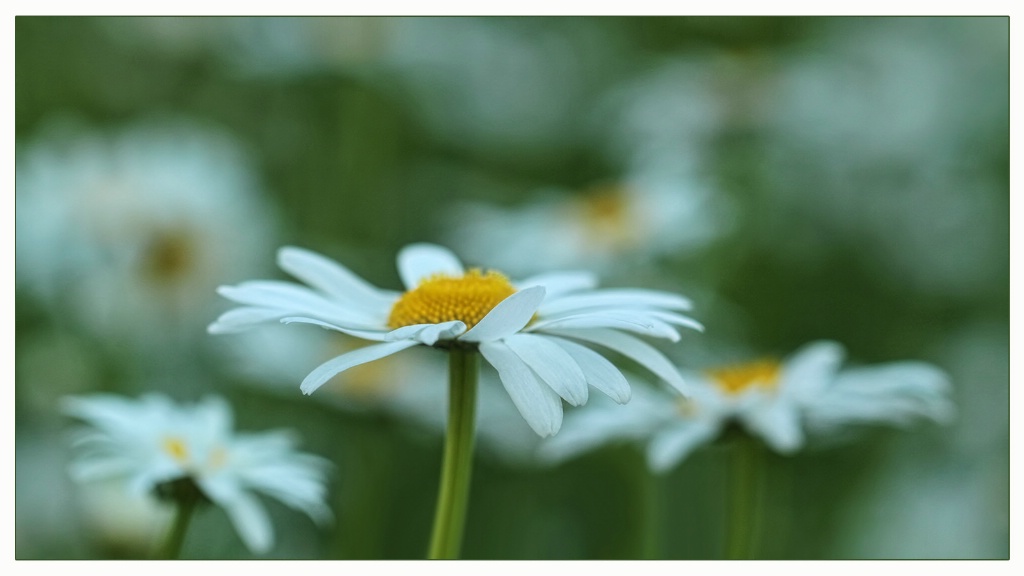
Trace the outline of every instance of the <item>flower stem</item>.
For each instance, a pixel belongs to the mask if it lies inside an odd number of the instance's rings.
[[[752,559],[756,556],[760,523],[763,480],[763,450],[755,439],[742,435],[734,443],[730,470],[731,484],[730,512],[726,550],[726,557],[733,560],[744,559]]]
[[[457,559],[460,552],[468,499],[472,463],[479,356],[475,350],[452,348],[449,352],[449,408],[447,430],[438,499],[428,559]]]
[[[636,559],[649,560],[658,558],[660,553],[660,544],[661,510],[662,506],[660,490],[661,478],[649,470],[644,453],[638,450],[630,450],[629,457],[621,460],[627,468],[625,473],[633,484],[632,490],[635,496],[635,504],[630,507],[630,517],[635,524],[634,529],[629,531],[633,536],[632,556]]]
[[[189,482],[188,487],[181,483],[182,489],[177,490],[175,500],[177,504],[175,516],[166,540],[157,558],[167,560],[178,559],[181,551],[187,529],[194,512],[201,499],[201,494],[197,488]]]

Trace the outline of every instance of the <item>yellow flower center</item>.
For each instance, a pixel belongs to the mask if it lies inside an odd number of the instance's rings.
[[[766,390],[773,390],[777,387],[782,367],[780,362],[770,359],[763,359],[747,363],[710,370],[706,372],[720,389],[727,394],[738,394],[750,389],[759,387]]]
[[[197,248],[195,240],[188,230],[182,229],[160,231],[153,235],[146,247],[142,264],[145,276],[158,284],[168,284],[180,281],[188,276],[197,263]]]
[[[189,457],[188,447],[182,439],[175,437],[167,437],[163,439],[162,446],[165,452],[170,455],[173,459],[182,464],[188,461]]]
[[[632,224],[633,214],[628,191],[623,187],[615,185],[600,185],[587,190],[581,201],[580,212],[588,240],[609,250],[632,247],[638,242],[637,230]]]
[[[168,436],[163,438],[162,443],[162,449],[186,470],[193,470],[197,463],[192,461],[192,455],[187,444],[182,438],[175,436]],[[221,468],[227,463],[229,454],[223,446],[217,445],[211,450],[207,456],[206,463],[210,470],[215,470]]]
[[[418,286],[401,295],[392,308],[387,325],[393,329],[416,324],[434,324],[448,321],[459,320],[465,323],[468,329],[474,326],[499,303],[517,291],[505,276],[495,271],[482,272],[478,269],[471,269],[460,277],[438,274],[422,280]]]

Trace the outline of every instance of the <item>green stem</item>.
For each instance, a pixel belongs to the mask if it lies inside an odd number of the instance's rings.
[[[763,471],[763,450],[755,439],[744,435],[739,437],[733,447],[730,475],[731,495],[726,557],[733,560],[742,559],[751,559],[756,557],[760,524]]]
[[[636,558],[646,560],[657,559],[659,555],[660,531],[661,516],[659,511],[661,507],[660,496],[660,477],[649,470],[643,452],[636,450],[631,450],[630,457],[623,459],[628,467],[627,472],[634,484],[634,490],[636,501],[632,514],[636,522],[634,550],[633,554]]]
[[[180,554],[188,526],[195,510],[201,499],[201,495],[197,487],[189,485],[188,489],[179,490],[176,498],[177,508],[173,522],[167,538],[157,558],[167,560],[177,559]]]
[[[438,499],[428,559],[457,559],[460,552],[468,499],[472,463],[479,356],[475,350],[452,348],[449,352],[449,408],[447,430]]]

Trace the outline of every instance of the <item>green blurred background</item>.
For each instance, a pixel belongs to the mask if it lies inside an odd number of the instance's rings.
[[[868,430],[853,442],[770,458],[762,558],[1009,558],[1009,107],[1008,18],[16,18],[16,134],[18,161],[18,286],[16,306],[16,556],[22,559],[141,557],[152,514],[102,520],[66,474],[68,421],[55,408],[63,394],[111,391],[132,395],[155,389],[190,402],[210,390],[232,400],[240,429],[294,428],[306,449],[337,463],[330,485],[336,525],[320,531],[307,519],[270,501],[279,540],[271,558],[421,558],[429,536],[442,450],[441,435],[387,411],[347,409],[344,402],[300,395],[297,384],[315,361],[271,386],[253,384],[203,329],[226,306],[212,287],[256,277],[284,277],[272,267],[275,247],[290,243],[328,254],[378,286],[398,287],[393,254],[410,241],[439,241],[477,264],[489,252],[527,271],[530,257],[514,263],[500,244],[457,229],[480,204],[511,212],[558,199],[583,199],[594,186],[660,171],[698,185],[702,195],[681,228],[708,224],[708,232],[648,255],[613,255],[599,267],[606,284],[674,289],[692,297],[707,334],[685,336],[672,358],[694,367],[739,353],[785,355],[808,341],[825,337],[845,344],[852,364],[918,359],[937,364],[951,375],[959,416],[952,426]],[[182,333],[145,349],[74,312],[74,297],[51,297],[28,279],[30,268],[67,255],[43,244],[45,210],[28,212],[26,198],[47,185],[45,164],[22,161],[36,150],[80,137],[152,126],[189,126],[227,140],[240,156],[260,217],[225,216],[223,241],[256,264],[210,276],[184,307],[211,312],[175,326]],[[659,479],[646,476],[639,450],[627,445],[606,448],[551,469],[480,453],[475,468],[463,557],[481,559],[718,558],[725,513],[725,453],[710,446]],[[250,558],[221,511],[201,514],[185,545],[185,558]],[[74,294],[85,270],[44,280]],[[140,328],[142,334],[168,332],[169,315]]]

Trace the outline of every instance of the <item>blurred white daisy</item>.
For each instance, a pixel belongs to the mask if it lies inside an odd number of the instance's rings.
[[[598,184],[578,192],[552,188],[541,192],[536,201],[519,206],[507,207],[477,202],[466,204],[456,211],[448,226],[451,242],[465,248],[474,260],[493,253],[496,265],[514,274],[527,274],[542,270],[577,265],[604,273],[621,272],[647,264],[659,257],[686,255],[706,246],[729,230],[723,203],[716,199],[710,189],[689,178],[657,169],[631,175],[621,182]]]
[[[647,464],[655,472],[667,472],[700,446],[715,441],[730,423],[735,423],[779,453],[790,454],[805,446],[808,434],[826,436],[840,433],[855,425],[878,424],[902,426],[924,418],[945,423],[952,415],[953,407],[949,397],[950,385],[943,371],[923,362],[902,362],[839,371],[844,349],[834,342],[820,341],[806,345],[784,361],[767,359],[685,375],[690,386],[688,399],[670,390],[633,386],[634,397],[628,406],[593,405],[570,415],[560,435],[541,444],[539,457],[551,462],[564,460],[609,442],[621,440],[646,443]]]
[[[18,149],[16,181],[16,286],[49,307],[57,318],[68,319],[105,343],[166,357],[170,347],[196,341],[217,303],[209,294],[217,285],[264,270],[261,255],[270,250],[274,230],[271,213],[249,162],[237,142],[224,133],[185,121],[153,121],[110,134],[58,128]]]
[[[90,426],[78,432],[73,442],[78,452],[70,470],[75,480],[88,481],[109,478],[120,478],[130,494],[152,493],[167,483],[184,479],[193,481],[206,498],[224,509],[247,547],[255,553],[267,552],[273,544],[273,529],[268,515],[255,493],[272,497],[322,523],[331,520],[331,512],[325,502],[328,462],[320,457],[296,451],[294,435],[282,430],[260,433],[235,433],[230,406],[220,398],[209,397],[194,405],[178,406],[165,396],[152,394],[135,399],[105,394],[91,396],[67,397],[64,412],[85,422]]]
[[[445,248],[428,244],[412,244],[399,251],[398,270],[407,291],[402,293],[374,288],[337,263],[315,253],[294,247],[281,248],[277,259],[281,268],[310,285],[313,289],[289,281],[255,281],[220,288],[221,295],[244,306],[227,311],[208,328],[211,333],[229,333],[276,321],[309,323],[378,343],[339,356],[314,369],[299,386],[304,393],[310,394],[340,372],[417,345],[479,349],[484,358],[495,367],[506,390],[529,425],[541,436],[555,435],[562,423],[562,399],[575,406],[587,402],[589,384],[621,403],[629,400],[629,385],[618,369],[602,356],[575,341],[598,344],[623,354],[679,388],[685,386],[677,371],[661,353],[632,334],[679,340],[678,326],[701,330],[700,324],[676,311],[690,309],[690,301],[676,294],[642,289],[596,289],[596,278],[587,272],[561,272],[536,276],[514,284],[497,271],[465,270],[457,257]]]

